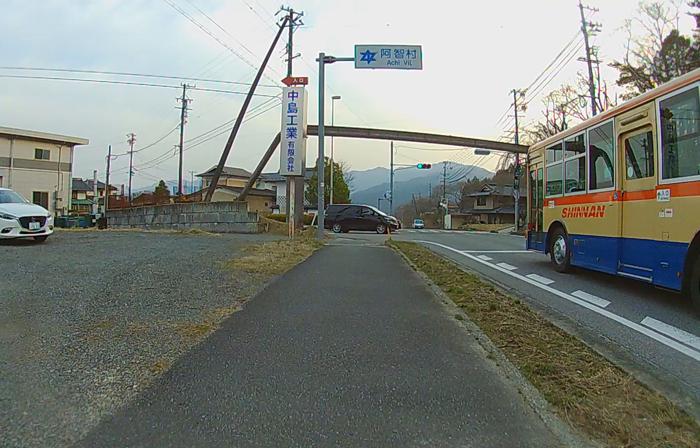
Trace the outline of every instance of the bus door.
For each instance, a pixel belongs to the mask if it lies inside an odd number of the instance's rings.
[[[545,251],[545,232],[543,229],[543,210],[544,196],[543,171],[542,160],[529,164],[528,183],[528,196],[527,200],[528,210],[528,231],[527,248],[532,250]]]
[[[652,240],[655,220],[650,214],[657,210],[650,199],[654,200],[656,183],[654,137],[651,126],[647,126],[621,135],[619,145],[621,149],[621,192],[620,255],[617,274],[651,282],[656,259]]]

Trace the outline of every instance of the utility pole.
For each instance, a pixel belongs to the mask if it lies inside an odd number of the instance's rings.
[[[93,195],[92,214],[95,218],[99,210],[99,201],[98,178],[98,171],[93,169]]]
[[[330,193],[329,204],[333,204],[334,194],[334,138],[335,137],[331,136],[331,144],[330,167]],[[331,125],[334,126],[334,105],[336,100],[340,100],[342,96],[336,95],[331,96],[332,101],[331,104],[332,108],[331,119]]]
[[[519,155],[517,152],[515,155],[514,180],[513,184],[514,208],[514,217],[515,231],[519,231],[519,180],[520,164]],[[515,117],[515,135],[514,133],[515,144],[519,144],[519,118],[518,114],[519,110],[518,101],[518,97],[520,93],[516,88],[511,92],[513,93]]]
[[[391,141],[390,148],[390,195],[389,200],[390,208],[390,212],[389,214],[393,216],[393,207],[394,185],[394,141]]]
[[[304,200],[303,202],[305,180],[305,167],[303,167],[302,176],[286,176],[286,210],[289,233],[289,238],[293,237],[297,229],[301,229],[303,225]],[[281,7],[279,12],[287,12],[286,23],[288,27],[288,40],[286,49],[287,61],[287,77],[293,76],[293,60],[300,55],[294,55],[293,46],[293,39],[295,28],[304,23],[300,20],[304,12],[296,12],[290,7]]]
[[[580,0],[579,1],[579,5],[581,20],[581,29],[583,34],[586,54],[586,60],[588,69],[589,83],[589,89],[590,95],[592,116],[597,116],[597,109],[595,81],[593,71],[591,53],[591,48],[589,42],[589,33],[588,28],[589,24],[586,20],[584,13],[584,7]],[[595,10],[587,7],[585,8],[588,9]]]
[[[180,124],[179,147],[179,158],[178,181],[178,197],[184,193],[183,188],[183,160],[184,138],[184,127],[186,120],[188,108],[188,104],[191,100],[186,97],[186,90],[188,85],[184,83],[182,85],[182,97],[177,99],[181,104]]]
[[[443,186],[442,199],[442,204],[444,204],[443,220],[442,224],[444,230],[446,227],[446,218],[448,210],[448,207],[446,193],[446,181],[447,167],[447,163],[445,160],[443,163],[443,178],[442,182]]]
[[[127,142],[128,142],[130,146],[130,150],[129,152],[130,156],[129,163],[129,173],[128,188],[129,204],[131,207],[132,199],[132,188],[133,166],[133,148],[136,141],[135,135],[132,131],[132,133],[128,134],[128,138]]]
[[[108,147],[108,153],[106,171],[105,193],[104,206],[103,216],[105,219],[105,228],[107,225],[107,221],[108,199],[110,191],[110,186],[109,182],[110,172],[112,148],[110,144]]]

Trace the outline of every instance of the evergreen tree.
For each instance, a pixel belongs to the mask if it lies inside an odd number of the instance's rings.
[[[333,178],[333,202],[336,204],[343,204],[350,203],[350,193],[348,184],[351,180],[348,175],[344,165],[334,161]],[[306,198],[308,202],[314,205],[318,202],[318,167],[316,167],[306,192]],[[330,159],[326,156],[324,170],[324,198],[325,204],[330,204]]]

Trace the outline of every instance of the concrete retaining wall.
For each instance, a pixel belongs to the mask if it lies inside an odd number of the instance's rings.
[[[125,209],[108,210],[108,226],[112,228],[139,228],[155,230],[179,230],[198,229],[211,232],[226,233],[257,233],[259,230],[257,213],[247,211],[247,204],[243,202],[215,202],[209,203],[200,202],[196,203],[182,203],[136,207]]]

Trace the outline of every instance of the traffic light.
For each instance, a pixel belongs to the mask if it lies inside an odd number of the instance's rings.
[[[433,164],[427,163],[419,163],[416,165],[417,169],[431,169],[432,165]]]

